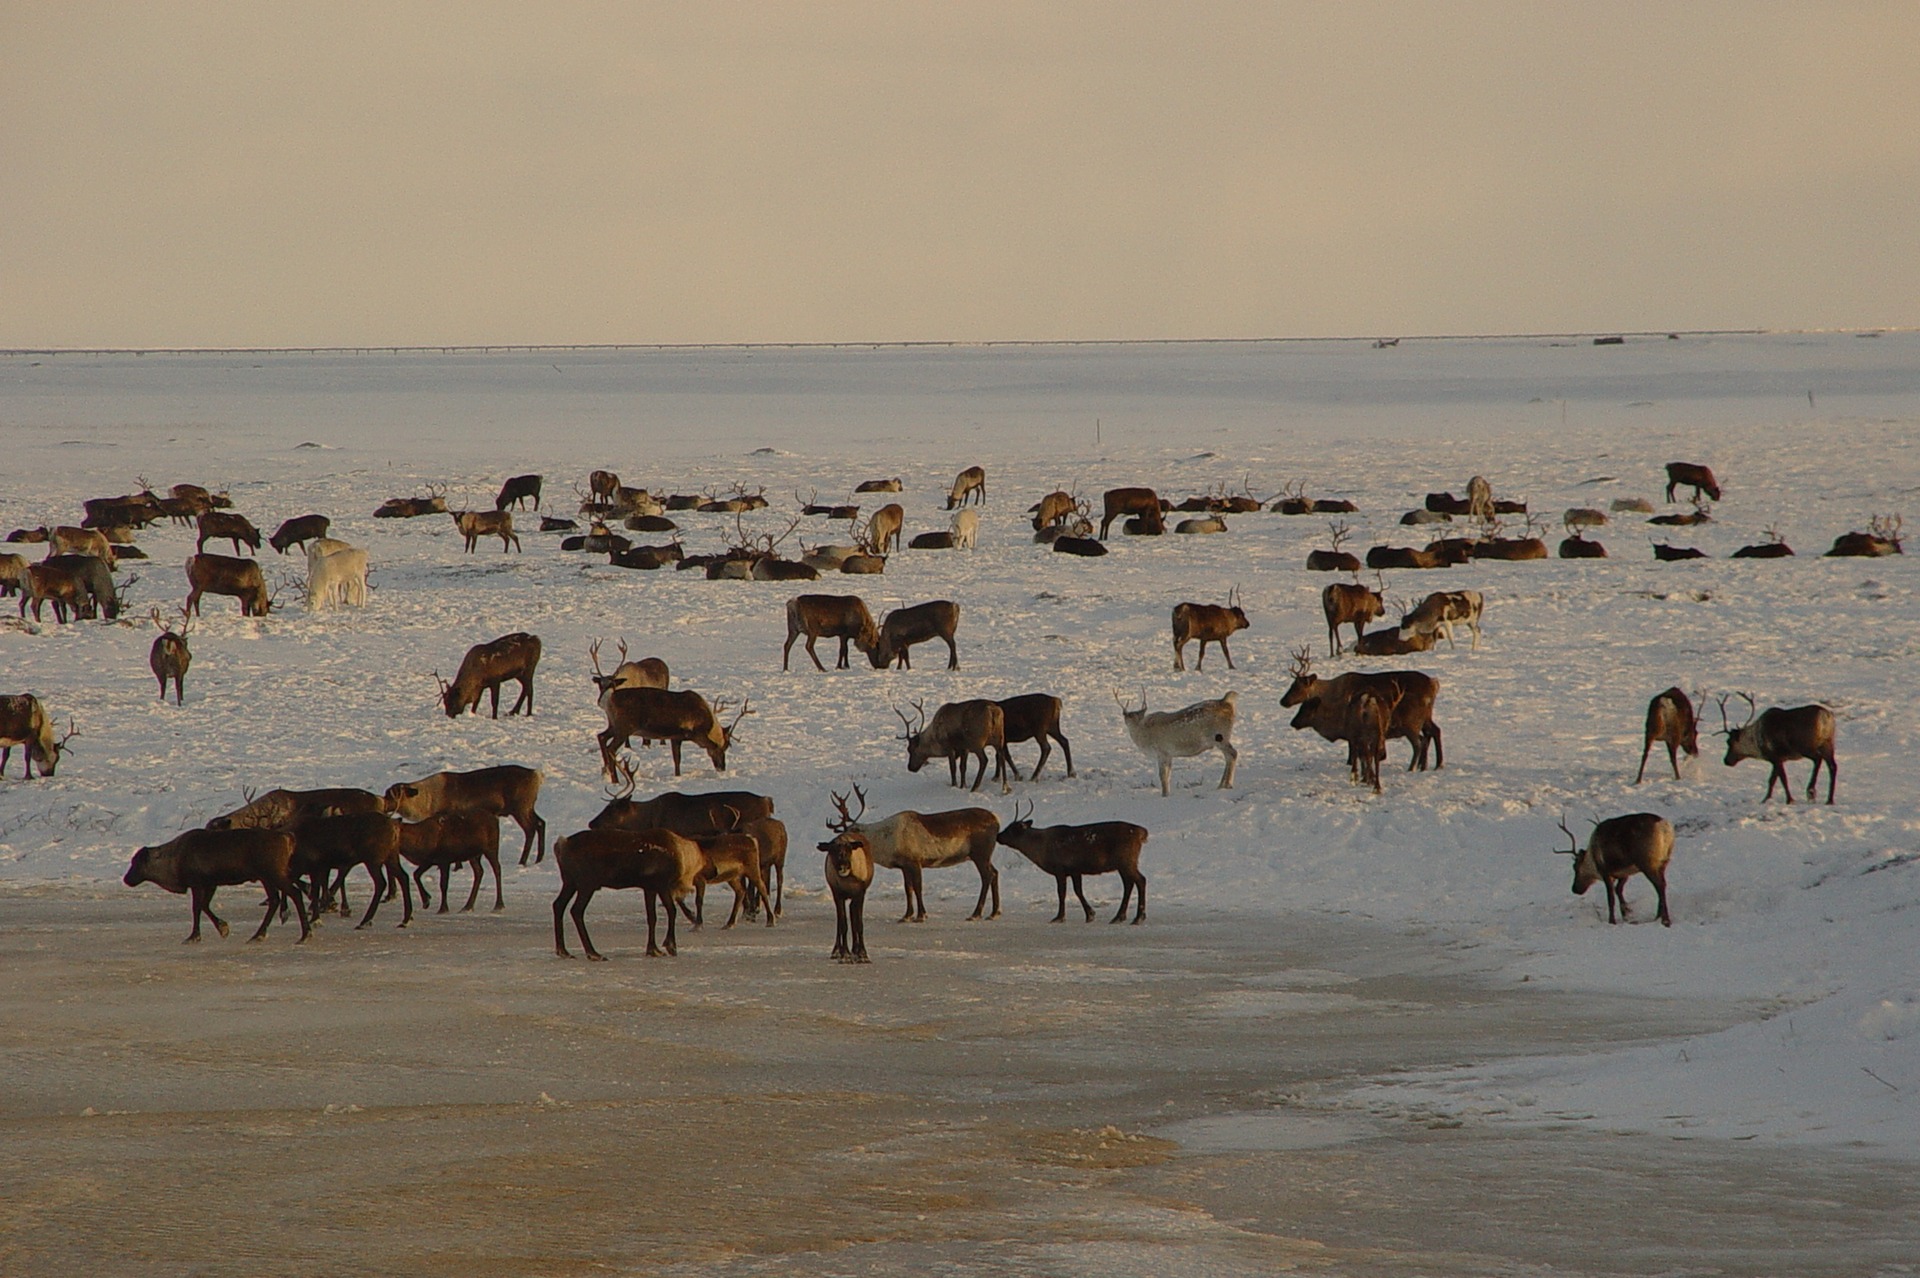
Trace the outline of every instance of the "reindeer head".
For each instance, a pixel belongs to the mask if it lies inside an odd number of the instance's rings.
[[[1322,681],[1311,672],[1313,658],[1311,648],[1304,645],[1292,651],[1289,670],[1292,680],[1290,687],[1280,700],[1283,707],[1293,707],[1310,700],[1318,694]]]
[[[29,743],[28,752],[45,777],[52,777],[63,753],[72,739],[80,735],[74,725],[74,720],[70,716],[68,732],[57,739],[52,736],[53,731],[50,722],[41,734]]]
[[[1600,877],[1597,861],[1590,849],[1581,849],[1577,839],[1567,825],[1564,812],[1557,824],[1570,840],[1570,849],[1551,849],[1557,854],[1574,857],[1574,877],[1571,890],[1577,895],[1583,895]]]
[[[712,706],[713,721],[708,737],[700,743],[706,750],[717,771],[725,771],[727,750],[734,744],[735,731],[742,720],[753,712],[750,708],[750,698],[746,698],[731,723],[721,726],[720,719],[729,704],[723,700],[716,700]]]
[[[892,709],[901,720],[906,731],[897,739],[906,741],[908,749],[908,768],[911,773],[919,773],[931,756],[930,749],[924,741],[926,717],[923,700],[917,699],[911,703],[916,711],[917,720],[910,720],[896,705]]]
[[[1757,705],[1754,698],[1747,692],[1738,692],[1731,694],[1721,694],[1716,699],[1724,726],[1714,734],[1727,737],[1727,750],[1724,762],[1726,766],[1735,766],[1741,759],[1762,757],[1757,725],[1753,724]],[[1748,704],[1748,714],[1740,725],[1731,724],[1727,711],[1728,700],[1734,695],[1742,699]]]
[[[853,797],[857,798],[859,805],[858,812],[849,812],[849,796],[830,791],[833,803],[839,814],[839,820],[829,818],[826,824],[827,828],[837,834],[843,834],[855,828],[866,809],[867,803],[864,791],[855,783],[851,788]],[[827,845],[821,844],[821,850],[827,850]]]
[[[1032,818],[1035,808],[1032,802],[1028,800],[1025,815],[1020,812],[1020,803],[1016,801],[1013,820],[1003,826],[996,841],[1008,846],[1013,846],[1013,840],[1033,830]]]

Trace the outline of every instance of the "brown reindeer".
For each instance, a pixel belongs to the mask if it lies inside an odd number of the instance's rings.
[[[1643,751],[1635,781],[1636,786],[1642,782],[1647,759],[1654,743],[1658,741],[1666,745],[1675,779],[1679,779],[1678,753],[1684,750],[1689,756],[1697,757],[1699,753],[1696,716],[1693,704],[1686,693],[1676,686],[1659,693],[1649,701],[1645,722]]]
[[[1224,606],[1183,602],[1173,608],[1171,618],[1176,671],[1185,671],[1184,648],[1189,641],[1198,640],[1200,647],[1195,669],[1203,669],[1205,649],[1209,642],[1217,643],[1221,648],[1230,670],[1235,668],[1228,643],[1231,634],[1249,627],[1250,623],[1239,601],[1239,594],[1237,588],[1230,591],[1228,603]]]
[[[310,514],[285,520],[267,541],[280,554],[285,554],[291,547],[298,546],[305,552],[309,543],[328,537],[332,521],[327,516],[318,514]]]
[[[951,601],[938,600],[890,611],[882,621],[875,641],[865,649],[874,669],[885,669],[891,664],[902,669],[911,669],[910,646],[937,639],[944,641],[949,650],[949,670],[958,669],[955,635],[959,618],[959,606]]]
[[[171,679],[175,685],[176,704],[183,704],[183,680],[191,662],[191,654],[186,641],[191,625],[184,607],[181,613],[181,629],[175,633],[172,620],[163,620],[158,608],[154,607],[150,613],[151,622],[161,631],[150,648],[149,665],[159,684],[159,699],[164,702],[167,682]]]
[[[474,812],[512,819],[522,831],[525,839],[519,863],[525,865],[538,840],[537,862],[545,857],[546,823],[535,808],[545,778],[538,769],[507,763],[465,772],[443,771],[412,782],[398,783],[388,788],[383,798],[385,809],[413,823],[450,812]]]
[[[1070,493],[1057,490],[1044,497],[1032,508],[1033,518],[1032,523],[1036,532],[1066,522],[1077,512],[1077,502]]]
[[[1440,553],[1423,549],[1383,546],[1374,546],[1368,550],[1365,560],[1366,567],[1377,570],[1392,569],[1432,569],[1449,567],[1452,561]]]
[[[449,513],[445,498],[446,486],[437,484],[428,486],[428,495],[424,497],[400,498],[389,498],[374,513],[375,518],[410,518]]]
[[[522,509],[527,498],[531,498],[535,510],[539,511],[544,477],[538,474],[527,474],[507,478],[496,498],[496,509],[504,511],[511,505]]]
[[[39,562],[26,564],[25,584],[17,608],[23,617],[30,605],[36,622],[42,620],[42,604],[52,602],[57,622],[64,624],[69,618],[88,619],[102,612],[108,620],[117,619],[121,610],[120,591],[114,586],[111,571],[106,561],[92,555],[53,555]]]
[[[1352,701],[1363,687],[1373,687],[1386,696],[1394,697],[1393,718],[1388,736],[1408,739],[1412,752],[1408,770],[1427,768],[1428,749],[1431,745],[1436,769],[1445,765],[1441,729],[1432,716],[1439,689],[1439,681],[1421,672],[1399,671],[1370,674],[1350,672],[1325,680],[1311,673],[1311,653],[1305,646],[1294,651],[1290,672],[1294,679],[1281,700],[1282,707],[1299,707],[1290,725],[1295,730],[1310,728],[1329,741],[1348,740]]]
[[[583,918],[588,904],[600,889],[641,889],[645,896],[648,918],[647,958],[677,954],[676,903],[690,893],[705,862],[695,842],[665,830],[634,831],[604,829],[583,831],[561,837],[554,847],[562,885],[553,903],[555,952],[561,958],[571,958],[564,941],[564,916],[570,912],[585,955],[590,961],[606,961],[593,945]],[[667,926],[664,951],[656,941],[657,909],[662,900],[666,904]]]
[[[836,836],[831,842],[845,848],[857,842],[865,848],[874,866],[901,870],[907,906],[900,922],[925,922],[926,916],[922,872],[972,862],[980,876],[980,892],[969,921],[1000,917],[999,873],[992,860],[1000,824],[994,813],[978,807],[930,813],[906,810],[872,822],[863,821],[867,798],[857,785],[852,788],[860,803],[859,812],[849,814],[846,797],[833,792],[832,799],[841,816],[826,823]],[[991,894],[991,914],[984,914]],[[834,850],[823,843],[820,850]]]
[[[783,650],[782,669],[789,669],[790,650],[796,639],[805,635],[805,650],[822,672],[826,669],[814,649],[819,638],[839,638],[840,651],[836,669],[849,669],[848,644],[854,643],[864,652],[872,652],[879,641],[878,630],[866,605],[858,596],[807,594],[794,596],[786,605],[788,631]]]
[[[1051,753],[1050,739],[1058,742],[1065,761],[1067,777],[1075,776],[1068,739],[1063,734],[1060,727],[1063,705],[1059,697],[1043,693],[1033,693],[1002,699],[997,702],[1003,713],[1004,737],[1007,745],[1030,740],[1039,745],[1041,752],[1029,779],[1036,779]],[[1014,766],[1014,779],[1019,779],[1018,768]]]
[[[1384,603],[1382,593],[1358,583],[1332,583],[1322,590],[1323,611],[1328,624],[1330,656],[1337,656],[1342,650],[1339,634],[1339,626],[1352,624],[1357,642],[1364,633],[1365,623],[1384,615]]]
[[[1378,768],[1386,757],[1386,745],[1398,696],[1398,689],[1362,686],[1353,699],[1348,733],[1351,778],[1360,784],[1371,784],[1376,794],[1383,792]]]
[[[1873,516],[1868,532],[1848,532],[1837,537],[1825,557],[1878,557],[1903,553],[1902,515]]]
[[[1671,462],[1665,467],[1668,478],[1666,488],[1666,500],[1670,503],[1674,501],[1676,486],[1688,486],[1693,488],[1696,501],[1702,494],[1715,501],[1721,500],[1721,490],[1711,469],[1705,465],[1685,462]]]
[[[197,551],[204,551],[208,540],[228,539],[233,543],[235,555],[239,555],[243,543],[256,554],[262,543],[261,535],[246,517],[229,512],[211,511],[198,517]]]
[[[839,963],[869,963],[864,938],[864,899],[873,879],[874,865],[867,840],[862,835],[842,833],[830,841],[816,845],[825,854],[824,876],[835,904],[836,920],[836,939],[830,957]]]
[[[499,859],[499,820],[492,813],[450,812],[419,822],[398,825],[400,857],[414,866],[413,879],[423,910],[431,904],[432,896],[426,884],[427,871],[437,868],[440,874],[441,915],[449,911],[448,887],[451,870],[464,864],[472,867],[472,885],[462,912],[473,911],[488,865],[492,870],[496,893],[495,913],[504,910]]]
[[[628,646],[623,637],[619,642],[620,663],[610,675],[602,671],[598,656],[601,646],[599,638],[591,641],[589,651],[594,673],[591,677],[600,695],[619,687],[650,687],[664,689],[670,686],[670,672],[666,662],[658,658],[650,657],[637,661],[628,660]]]
[[[1063,922],[1066,910],[1066,893],[1069,880],[1089,923],[1094,919],[1094,910],[1083,893],[1083,877],[1117,872],[1123,882],[1123,897],[1111,923],[1123,922],[1130,900],[1138,891],[1138,903],[1132,922],[1137,925],[1144,920],[1146,908],[1146,878],[1139,868],[1139,858],[1150,833],[1142,827],[1121,820],[1037,828],[1033,825],[1031,804],[1023,817],[1016,806],[1015,820],[1000,830],[996,842],[1018,851],[1039,869],[1055,877],[1059,907],[1052,922]]]
[[[967,468],[959,473],[950,489],[945,509],[953,510],[971,500],[984,504],[986,493],[986,474],[982,467],[975,465]]]
[[[223,939],[229,934],[228,925],[210,907],[218,887],[259,881],[267,891],[266,909],[259,928],[249,940],[258,941],[265,935],[275,915],[289,899],[300,918],[302,943],[311,935],[306,906],[289,869],[294,855],[294,836],[282,831],[244,830],[190,830],[162,845],[138,848],[122,881],[129,887],[150,881],[173,894],[191,894],[193,927],[185,942],[194,944],[201,939],[201,916],[212,922]]]
[[[464,548],[467,553],[474,553],[479,537],[486,535],[497,535],[502,541],[503,554],[511,546],[515,551],[523,550],[513,527],[511,512],[503,509],[492,511],[449,511],[464,541]]]
[[[520,694],[509,710],[509,716],[519,714],[523,706],[530,717],[533,712],[533,677],[541,655],[541,642],[537,636],[524,632],[516,632],[471,647],[465,655],[454,680],[450,683],[434,675],[441,688],[441,701],[447,717],[456,718],[468,711],[476,712],[482,694],[491,694],[491,718],[499,718],[500,685],[510,680],[520,683]]]
[[[1124,516],[1137,521],[1141,533],[1145,535],[1158,535],[1166,532],[1161,502],[1155,490],[1145,487],[1124,487],[1107,490],[1103,496],[1103,517],[1098,534],[1101,541],[1106,540],[1113,520]]]
[[[1358,573],[1362,566],[1360,560],[1352,554],[1341,549],[1342,544],[1351,536],[1351,529],[1346,523],[1339,521],[1329,522],[1330,550],[1310,550],[1305,567],[1311,571],[1336,571]]]
[[[0,695],[0,776],[4,775],[13,747],[23,745],[23,779],[31,780],[37,764],[43,777],[53,777],[67,741],[80,734],[73,730],[71,717],[67,734],[55,739],[52,718],[38,698],[32,694]]]
[[[967,760],[970,755],[978,760],[978,770],[971,790],[978,791],[986,775],[988,750],[995,752],[996,778],[1001,784],[1003,794],[1010,792],[1006,773],[1012,763],[1006,747],[1004,715],[998,703],[982,698],[940,705],[929,722],[922,701],[912,702],[918,715],[917,723],[895,708],[907,730],[901,738],[908,744],[908,771],[917,774],[931,758],[940,757],[949,761],[950,785],[964,786]]]
[[[1573,845],[1568,849],[1553,849],[1556,853],[1575,857],[1572,891],[1581,896],[1596,882],[1602,882],[1608,895],[1608,924],[1630,920],[1624,894],[1624,882],[1635,874],[1643,874],[1656,890],[1658,902],[1657,919],[1665,926],[1671,927],[1666,891],[1666,873],[1676,836],[1671,824],[1655,813],[1636,813],[1608,819],[1595,824],[1586,849],[1580,849],[1563,816],[1558,825]],[[1615,917],[1616,901],[1620,918]]]
[[[1727,694],[1718,698],[1728,747],[1723,763],[1730,768],[1747,758],[1766,760],[1771,766],[1768,788],[1762,802],[1770,800],[1776,784],[1780,784],[1788,804],[1793,804],[1792,786],[1784,767],[1787,762],[1810,758],[1813,764],[1806,793],[1808,802],[1815,801],[1819,772],[1823,762],[1829,773],[1828,805],[1833,804],[1837,775],[1835,718],[1830,709],[1818,704],[1789,708],[1770,708],[1754,719],[1755,700],[1747,693],[1738,694],[1749,706],[1749,718],[1740,726],[1731,725],[1726,714]]]
[[[878,510],[869,518],[864,534],[856,538],[869,553],[876,556],[884,556],[888,551],[890,543],[895,550],[899,547],[905,511],[898,503],[889,503]]]
[[[259,564],[254,560],[199,552],[186,560],[186,572],[190,588],[183,610],[199,615],[202,595],[212,594],[236,597],[240,603],[242,616],[265,616],[271,611],[272,602]]]
[[[589,829],[614,828],[633,830],[664,828],[691,838],[733,832],[773,816],[775,804],[773,799],[747,791],[722,791],[694,794],[668,790],[648,800],[634,800],[635,772],[632,764],[623,758],[617,766],[625,784],[609,791],[610,801],[589,823]]]
[[[752,712],[746,700],[732,722],[723,727],[718,719],[727,706],[724,700],[710,705],[698,692],[645,688],[616,688],[604,693],[600,703],[607,716],[607,726],[597,737],[608,782],[617,781],[619,775],[614,753],[628,746],[633,736],[669,742],[676,777],[681,775],[683,743],[692,742],[707,751],[715,771],[726,771],[726,755],[740,721]]]

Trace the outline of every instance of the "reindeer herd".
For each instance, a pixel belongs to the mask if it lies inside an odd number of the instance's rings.
[[[291,906],[302,928],[346,900],[347,872],[362,866],[373,884],[362,928],[398,893],[405,927],[437,868],[444,914],[450,873],[471,869],[470,911],[490,866],[500,910],[499,819],[513,819],[525,835],[520,864],[545,858],[547,826],[536,810],[543,774],[519,764],[398,782],[379,795],[358,789],[274,790],[134,858],[125,879],[192,896],[194,941],[204,918],[228,933],[210,906],[217,887],[258,881],[268,894],[256,940]],[[725,883],[735,895],[729,918],[781,915],[787,835],[770,798],[743,791],[636,799],[631,743],[665,743],[679,778],[684,744],[696,744],[720,773],[750,707],[672,687],[667,663],[650,656],[603,672],[597,639],[588,650],[605,727],[595,738],[611,801],[586,829],[555,841],[561,889],[553,904],[555,953],[568,956],[562,919],[570,914],[585,955],[599,960],[583,916],[600,889],[638,888],[646,897],[649,955],[677,952],[676,910],[698,926],[707,885]],[[207,593],[237,598],[242,616],[269,616],[276,600],[260,567],[261,532],[222,495],[188,483],[159,498],[142,479],[140,493],[88,501],[82,526],[17,531],[9,540],[49,545],[41,562],[0,554],[0,593],[19,593],[21,615],[51,603],[57,623],[121,615],[132,582],[114,583],[119,560],[141,557],[131,534],[166,517],[197,529],[177,623],[152,607],[151,673],[182,707],[191,628]],[[877,867],[901,871],[907,922],[926,919],[922,872],[971,862],[981,878],[973,919],[1000,915],[995,846],[1011,846],[1056,880],[1062,921],[1069,882],[1090,921],[1082,878],[1112,872],[1124,883],[1117,924],[1137,892],[1134,924],[1145,919],[1146,881],[1138,862],[1149,832],[1125,821],[1036,828],[1031,809],[1005,826],[984,807],[865,819],[866,794],[833,795],[832,838],[818,845],[837,913],[834,959],[866,962],[863,901]],[[577,491],[592,527],[561,547],[606,554],[615,567],[658,568],[702,559],[710,579],[815,580],[822,572],[877,573],[901,544],[906,510],[890,501],[861,521],[859,504],[819,504],[812,493],[784,534],[747,536],[740,517],[767,504],[762,491],[658,497],[597,469]],[[1330,659],[1346,652],[1341,629],[1351,626],[1356,657],[1425,653],[1466,626],[1478,651],[1486,599],[1479,590],[1432,591],[1384,628],[1367,629],[1389,613],[1381,571],[1442,568],[1479,559],[1547,559],[1542,537],[1502,538],[1500,516],[1527,511],[1475,475],[1464,498],[1437,492],[1401,523],[1426,524],[1467,516],[1475,531],[1418,548],[1377,546],[1366,554],[1378,589],[1360,583],[1361,561],[1342,549],[1349,527],[1333,524],[1330,549],[1309,554],[1308,569],[1353,574],[1321,591]],[[1411,669],[1316,675],[1310,646],[1295,648],[1281,707],[1295,710],[1290,726],[1346,746],[1350,780],[1380,794],[1388,741],[1407,741],[1410,771],[1445,766],[1436,678]],[[1021,776],[1008,745],[1037,743],[1036,779],[1058,743],[1068,779],[1076,776],[1060,698],[1045,692],[898,710],[910,774],[944,758],[952,787],[982,788],[990,759],[1003,796]],[[787,599],[783,672],[797,640],[822,673],[818,640],[839,640],[838,670],[856,647],[875,669],[911,669],[911,648],[938,640],[958,670],[959,604],[939,599],[874,615],[859,596],[808,592]],[[1057,490],[1030,506],[1035,542],[1071,554],[1102,555],[1115,521],[1130,536],[1164,535],[1169,512],[1193,513],[1175,533],[1224,533],[1226,517],[1269,508],[1261,498],[1219,490],[1173,505],[1145,486],[1106,490],[1096,536],[1089,500]],[[1811,759],[1810,802],[1824,764],[1832,804],[1837,775],[1834,714],[1823,705],[1764,710],[1745,693],[1719,696],[1727,764],[1763,759],[1792,804],[1785,763]],[[1154,762],[1164,797],[1177,760],[1219,752],[1223,790],[1235,782],[1237,694],[1151,712],[1143,690],[1138,708],[1115,693],[1126,737]],[[1654,884],[1663,925],[1673,826],[1643,812],[1599,822],[1575,858],[1574,891],[1605,883],[1610,922],[1626,916],[1623,882],[1638,873]],[[439,691],[446,716],[498,710],[502,685],[519,686],[507,715],[532,714],[541,639],[519,631],[472,647]],[[367,605],[368,551],[332,538],[325,514],[288,518],[266,542],[276,553],[304,552],[310,609]],[[450,514],[468,554],[488,535],[520,551],[512,510],[541,507],[541,475],[507,479],[490,510],[449,510],[444,487],[382,503],[376,519]],[[34,694],[0,696],[0,776],[15,746],[25,747],[24,779],[53,775],[75,727],[56,739],[53,716]],[[1200,671],[1211,643],[1232,671],[1231,636],[1252,626],[1236,587],[1224,604],[1180,602],[1171,611],[1174,670],[1184,672],[1191,642]],[[1674,687],[1655,695],[1647,711],[1638,785],[1655,742],[1665,745],[1676,778],[1680,753],[1699,754],[1695,696]],[[687,556],[680,545],[637,547],[613,530],[675,532],[669,510],[734,515],[737,537],[723,555]],[[913,547],[972,549],[987,491],[983,468],[959,473],[945,496],[948,529],[914,536]],[[785,558],[780,544],[809,515],[848,520],[853,541]],[[1831,554],[1900,554],[1899,519],[1887,516],[1838,540]],[[1723,491],[1708,467],[1670,463],[1666,496],[1690,486],[1699,519]],[[1584,532],[1607,523],[1607,511],[1568,510],[1562,558],[1605,557]],[[1352,501],[1309,498],[1295,483],[1269,509],[1286,515],[1354,513]],[[856,494],[901,492],[897,479],[861,482]],[[578,534],[576,522],[543,514],[543,531]],[[1733,695],[1747,701],[1747,720],[1735,726],[1726,711]],[[206,552],[208,540],[229,540],[233,556]],[[656,934],[659,905],[668,913],[663,946]]]

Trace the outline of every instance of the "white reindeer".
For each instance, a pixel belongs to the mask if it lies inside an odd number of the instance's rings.
[[[1116,693],[1128,735],[1140,750],[1156,757],[1163,797],[1169,795],[1172,761],[1176,758],[1193,757],[1218,749],[1226,761],[1219,788],[1231,788],[1239,754],[1230,739],[1236,712],[1234,691],[1229,691],[1217,700],[1202,701],[1176,711],[1148,713],[1143,690],[1143,704],[1138,710],[1129,709],[1126,702]]]

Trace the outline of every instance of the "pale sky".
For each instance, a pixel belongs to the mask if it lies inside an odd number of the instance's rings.
[[[0,347],[1136,339],[1767,327],[1867,327],[1920,324],[1920,4],[1086,3],[533,4],[0,2]]]

